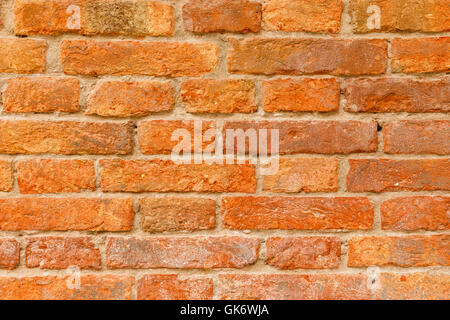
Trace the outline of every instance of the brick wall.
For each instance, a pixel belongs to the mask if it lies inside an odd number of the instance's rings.
[[[1,0],[0,21],[0,299],[450,299],[450,77],[450,0],[161,0],[155,1],[105,0]],[[261,165],[252,162],[228,164],[176,164],[169,157],[176,143],[170,137],[177,128],[195,132],[195,120],[202,120],[203,129],[279,129],[279,171],[270,175],[261,175]]]

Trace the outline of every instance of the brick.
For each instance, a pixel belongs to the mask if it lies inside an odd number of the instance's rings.
[[[437,235],[435,236],[415,236],[393,237],[360,237],[350,239],[348,243],[349,247],[348,252],[348,267],[388,266],[411,267],[436,266],[450,266],[450,235]]]
[[[103,160],[99,161],[102,167],[101,175],[101,187],[104,192],[243,192],[252,193],[256,191],[256,184],[255,167],[252,165],[234,165],[176,164],[169,160],[162,160],[156,159],[147,161]]]
[[[232,73],[259,74],[267,75],[280,74],[300,75],[307,74],[324,74],[354,76],[359,75],[372,75],[385,73],[387,66],[387,42],[383,40],[368,40],[364,39],[350,40],[326,39],[293,39],[289,38],[255,39],[251,38],[246,40],[228,39],[233,48],[229,53],[228,62],[228,70]]]
[[[227,275],[219,275],[218,294],[220,299],[229,300],[369,300],[371,297],[370,291],[367,287],[367,276],[360,274],[318,274],[310,275],[288,274],[272,274],[268,275],[244,274]]]
[[[380,300],[448,300],[450,295],[450,275],[443,273],[410,273],[404,274],[382,273],[380,276],[380,284],[375,297]]]
[[[261,28],[261,4],[253,1],[241,0],[190,0],[182,7],[183,15],[183,23],[185,30],[197,33],[235,32],[240,33],[259,32]]]
[[[10,270],[15,269],[19,265],[20,255],[20,246],[18,242],[14,239],[8,238],[0,238],[0,269],[6,269]]]
[[[265,112],[323,112],[338,111],[340,102],[340,88],[339,81],[333,78],[328,79],[279,79],[263,81],[262,86],[262,91],[263,107]]]
[[[450,211],[450,197],[445,197],[418,196],[414,197],[402,197],[384,201],[381,206],[381,226],[383,230],[408,231],[428,230],[432,231],[441,230],[450,230],[450,218],[448,214]]]
[[[33,198],[13,198],[11,199],[0,199],[0,230],[9,231],[31,230],[50,231],[119,231],[130,231],[133,226],[133,207],[131,199],[93,199]]]
[[[212,279],[208,278],[197,279],[195,278],[182,278],[177,275],[147,275],[137,280],[137,299],[140,300],[211,300],[213,297],[213,284]]]
[[[204,121],[198,122],[196,127],[195,121],[191,120],[152,120],[150,121],[144,121],[139,123],[138,126],[137,136],[140,149],[143,154],[171,154],[176,146],[183,142],[184,136],[180,136],[177,134],[179,130],[183,130],[184,133],[189,133],[190,137],[187,137],[190,143],[186,148],[189,153],[194,153],[195,139],[196,135],[195,128],[198,128],[197,137],[202,136],[201,147],[204,151],[211,143],[214,147],[216,123],[213,121]],[[214,136],[208,136],[208,130],[214,130]],[[197,152],[200,150],[195,150]]]
[[[41,73],[45,72],[46,66],[46,54],[47,46],[46,41],[42,40],[20,39],[13,38],[9,39],[0,39],[0,55],[2,58],[0,61],[0,73],[15,73],[24,74]]]
[[[132,288],[134,281],[134,277],[113,275],[82,275],[80,278],[80,287],[76,290],[76,285],[71,277],[58,277],[54,276],[32,277],[23,277],[19,278],[13,277],[0,277],[0,299],[5,300],[132,300]]]
[[[288,159],[279,159],[279,169],[275,174],[271,175],[263,176],[262,186],[264,191],[275,192],[286,192],[290,193],[305,192],[332,192],[338,190],[338,160],[335,158],[292,158]]]
[[[3,94],[3,112],[24,113],[34,112],[39,113],[45,113],[58,111],[61,112],[77,112],[79,108],[80,85],[78,79],[69,78],[47,77],[41,77],[37,78],[20,78],[8,79],[6,82],[7,86]]]
[[[235,268],[241,268],[255,263],[258,257],[259,245],[259,240],[254,238],[232,237],[189,237],[153,238],[111,238],[108,243],[106,251],[106,261],[108,268],[112,269],[135,268],[167,268],[190,269]]]
[[[94,161],[86,160],[61,160],[44,159],[40,160],[28,160],[17,163],[17,179],[20,192],[24,194],[55,193],[60,193],[81,192],[87,190],[94,191],[96,187]]]
[[[398,191],[421,191],[450,190],[450,159],[444,159],[401,160],[378,159],[349,159],[350,169],[347,178],[347,189],[351,192],[375,192]]]
[[[440,38],[431,38],[401,39],[397,38],[391,40],[392,50],[392,72],[397,73],[419,73],[442,72],[450,72],[450,37],[442,37]]]
[[[26,259],[26,266],[29,268],[54,269],[65,269],[72,266],[76,266],[82,269],[101,269],[101,258],[99,249],[95,245],[89,237],[39,237],[37,238],[28,238],[25,251]]]
[[[83,40],[62,40],[61,45],[61,62],[65,73],[93,76],[104,75],[138,75],[175,77],[180,76],[199,76],[214,71],[218,63],[218,48],[216,44],[210,43],[164,42],[132,41],[105,41]]]
[[[424,0],[392,0],[388,1],[380,0],[350,0],[350,13],[352,17],[354,32],[358,33],[377,32],[441,32],[450,31],[450,22],[447,15],[450,11],[450,4],[446,1]],[[368,20],[373,13],[368,7],[376,5],[380,9],[381,19],[380,28],[368,28]]]
[[[8,192],[12,191],[14,180],[13,172],[13,168],[11,162],[5,161],[1,161],[0,159],[0,192]]]
[[[149,232],[184,231],[206,230],[215,228],[216,222],[216,204],[215,200],[198,198],[178,198],[170,197],[168,198],[146,198],[140,200],[140,204],[141,226],[142,230]]]
[[[340,29],[343,6],[341,0],[325,0],[321,1],[301,0],[266,0],[264,5],[263,12],[264,29],[270,31],[301,32],[334,33],[338,33]]]
[[[269,230],[273,229],[292,230],[328,230],[332,229],[357,230],[367,230],[371,229],[373,224],[374,208],[373,204],[366,198],[322,198],[276,197],[223,197],[221,209],[223,219],[223,226],[228,229],[243,230]]]
[[[266,263],[280,269],[329,269],[336,268],[340,265],[341,243],[340,238],[332,237],[269,237],[266,242],[267,254]]]
[[[224,124],[224,130],[230,130],[241,129],[245,131],[249,129],[254,129],[258,132],[262,129],[268,129],[268,136],[267,140],[268,146],[267,150],[270,152],[271,148],[271,130],[279,130],[279,150],[280,154],[310,153],[327,154],[341,154],[365,152],[375,152],[377,149],[377,123],[374,121],[369,122],[349,121],[226,121]]]
[[[89,99],[86,110],[86,114],[91,115],[97,115],[107,117],[130,117],[145,116],[154,113],[168,111],[174,109],[175,99],[175,94],[173,86],[169,83],[165,83],[153,81],[130,82],[114,81],[101,81],[94,89]]]
[[[61,121],[38,121],[24,120],[10,121],[4,120],[0,122],[0,153],[13,154],[39,154],[48,153],[69,155],[74,154],[130,154],[133,148],[132,135],[133,126],[129,123],[105,123]]]
[[[346,89],[345,91],[347,103],[345,110],[351,112],[404,112],[417,113],[440,112],[450,112],[450,77],[443,77],[442,79],[436,80],[428,80],[420,78],[411,79],[407,78],[390,78],[368,79],[348,79],[345,83]]]
[[[169,36],[173,34],[174,28],[174,16],[173,7],[156,1],[91,0],[17,0],[14,7],[15,23],[15,34],[20,35],[32,35],[36,34],[53,35],[68,33],[76,33],[84,35],[119,35],[142,36]],[[77,20],[76,6],[78,7],[79,15]]]
[[[225,80],[203,79],[192,79],[183,82],[181,86],[181,95],[185,106],[185,110],[190,113],[249,113],[256,112],[258,107],[256,101],[256,94],[254,81],[248,80]]]
[[[396,154],[425,154],[429,153],[443,155],[450,154],[450,121],[440,120],[426,120],[424,121],[398,121],[390,123],[384,126],[384,149],[385,153]]]

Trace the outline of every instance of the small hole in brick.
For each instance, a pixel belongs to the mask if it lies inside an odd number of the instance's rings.
[[[377,131],[380,132],[384,129],[383,128],[378,122],[377,124]]]

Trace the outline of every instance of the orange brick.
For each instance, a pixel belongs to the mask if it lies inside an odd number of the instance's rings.
[[[106,251],[106,261],[108,268],[114,269],[131,268],[168,268],[191,269],[232,268],[241,268],[255,263],[257,259],[259,250],[259,240],[254,238],[234,237],[187,237],[153,238],[111,238],[108,243]]]
[[[128,231],[132,229],[133,225],[133,207],[131,199],[80,199],[46,198],[17,198],[13,199],[0,199],[0,230],[10,231],[31,230],[54,231],[66,231],[70,230],[79,231]]]
[[[339,33],[341,22],[341,16],[343,9],[342,0],[324,0],[320,1],[302,0],[266,0],[263,10],[263,19],[265,26],[265,30],[273,31],[302,32]]]
[[[450,37],[442,37],[440,38],[396,39],[391,40],[392,48],[392,71],[396,73],[419,73],[442,72],[450,72]]]
[[[17,179],[20,192],[26,194],[49,193],[60,193],[81,192],[85,190],[95,191],[96,187],[94,161],[84,160],[58,160],[45,159],[41,160],[30,160],[19,162],[17,166]]]
[[[46,54],[47,46],[46,41],[42,40],[20,39],[13,38],[9,39],[0,39],[0,55],[2,58],[0,61],[0,73],[17,73],[24,74],[41,73],[45,72],[46,66]]]
[[[280,79],[263,81],[262,85],[263,105],[264,111],[269,112],[305,112],[309,111],[324,112],[334,111],[338,110],[340,102],[340,88],[339,81],[333,78],[328,79]]]
[[[194,113],[251,113],[257,111],[256,94],[254,81],[248,80],[225,80],[203,79],[191,79],[183,82],[181,88],[181,95],[187,112]]]
[[[29,268],[54,269],[65,269],[72,266],[76,266],[82,269],[101,269],[101,258],[99,249],[95,245],[89,237],[42,237],[37,238],[28,238],[25,251],[26,257],[26,266]]]
[[[0,159],[0,192],[8,192],[12,191],[14,180],[13,172],[13,168],[11,162],[5,161],[1,161]]]
[[[243,40],[228,39],[233,48],[229,53],[228,64],[228,70],[232,73],[259,74],[267,75],[278,74],[290,74],[294,75],[313,74],[325,74],[354,76],[359,75],[372,75],[385,73],[387,66],[387,42],[383,40],[371,40],[365,39],[349,40],[327,39],[302,39],[286,38],[282,39],[274,38],[270,39],[251,38]]]
[[[347,189],[351,192],[374,192],[397,191],[422,191],[445,190],[450,190],[450,159],[434,159],[412,160],[368,159],[349,159],[350,169],[347,178]]]
[[[349,240],[348,258],[348,267],[366,267],[375,265],[380,266],[420,267],[427,266],[450,266],[450,235],[437,235],[435,236],[415,236],[393,237],[363,237],[353,238]]]
[[[20,255],[20,246],[18,242],[14,239],[10,238],[0,238],[0,269],[6,269],[10,270],[14,269],[19,265]]]
[[[199,76],[214,71],[218,63],[218,48],[216,44],[212,43],[163,42],[133,41],[105,41],[83,40],[62,40],[61,45],[61,63],[66,74],[76,74],[93,76],[102,75],[139,75],[176,77],[181,76]]]
[[[245,192],[252,193],[256,191],[256,184],[255,167],[252,165],[230,165],[182,164],[178,165],[169,160],[160,160],[156,159],[147,161],[103,160],[99,161],[102,167],[101,175],[101,184],[103,192]]]
[[[367,276],[360,274],[351,275],[343,274],[317,274],[311,275],[283,274],[258,275],[254,274],[219,275],[218,294],[220,299],[231,300],[369,300],[371,297],[370,291],[367,286]]]
[[[137,280],[137,299],[140,300],[211,300],[213,297],[213,284],[212,279],[208,278],[197,279],[195,278],[186,278],[188,279],[181,278],[177,275],[147,275]]]
[[[185,30],[197,33],[232,32],[242,33],[255,32],[259,32],[261,28],[261,4],[252,1],[242,0],[189,0],[183,7],[183,21]]]
[[[333,229],[356,230],[367,230],[371,229],[373,224],[374,208],[373,204],[366,198],[311,198],[289,197],[224,197],[221,206],[224,227],[228,229],[245,230],[268,230],[272,229],[295,230],[328,230]]]
[[[384,201],[381,206],[381,224],[383,230],[409,231],[426,230],[450,230],[450,218],[447,216],[450,211],[450,197],[441,197],[417,196],[415,197],[402,197]]]
[[[103,81],[98,83],[90,97],[87,107],[86,113],[90,115],[98,115],[108,117],[126,117],[143,116],[158,112],[168,111],[173,109],[175,102],[174,97],[175,93],[171,83],[166,83],[151,81],[132,82],[110,81]]]
[[[340,265],[341,243],[340,238],[332,237],[271,237],[266,240],[267,255],[266,262],[270,265],[282,269],[327,269],[336,268]]]
[[[3,109],[5,112],[24,113],[32,112],[43,113],[58,111],[61,112],[77,112],[79,108],[80,85],[78,79],[68,78],[46,77],[40,77],[38,78],[22,78],[8,79],[6,82],[7,86],[3,94]]]
[[[84,122],[58,121],[41,121],[15,120],[7,121],[0,121],[0,153],[13,154],[40,154],[45,153],[64,154],[68,155],[75,154],[127,154],[131,153],[133,147],[132,138],[132,125],[129,123],[106,123]]]
[[[181,231],[206,230],[215,228],[216,222],[216,204],[215,200],[198,198],[171,198],[146,198],[140,200],[140,204],[141,226],[142,230],[150,232]]]
[[[385,153],[398,154],[425,154],[429,153],[443,155],[450,154],[450,121],[440,120],[426,120],[424,121],[398,121],[390,123],[384,126],[384,149]]]
[[[132,300],[132,288],[134,281],[134,277],[111,275],[82,275],[80,278],[80,288],[76,289],[75,285],[70,277],[59,277],[53,276],[16,278],[14,277],[0,277],[0,299],[5,300]]]

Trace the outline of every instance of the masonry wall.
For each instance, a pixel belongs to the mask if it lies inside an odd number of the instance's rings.
[[[104,0],[1,0],[0,19],[0,299],[450,299],[450,118],[450,0],[185,0],[133,1]],[[279,129],[281,156],[277,173],[263,177],[260,164],[175,164],[169,155],[176,144],[170,137],[177,128],[194,133],[194,120],[202,120],[203,129]]]

